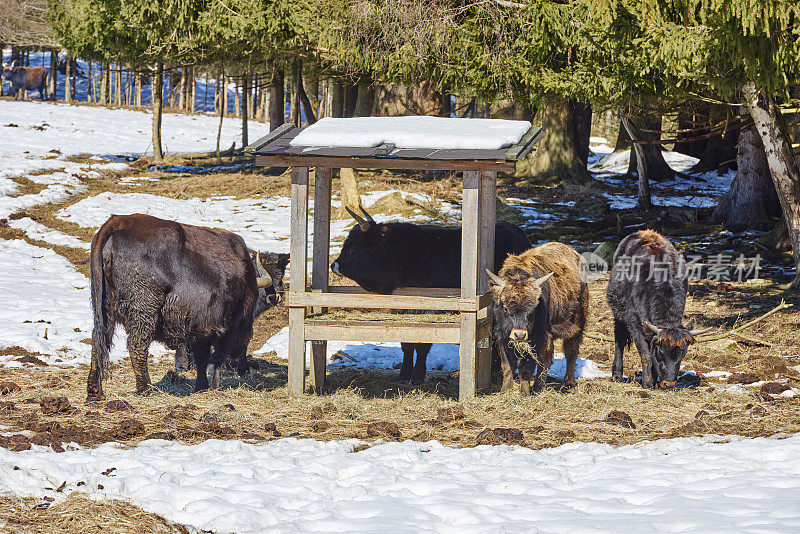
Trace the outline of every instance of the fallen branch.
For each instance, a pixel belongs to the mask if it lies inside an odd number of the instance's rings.
[[[780,304],[766,313],[738,327],[734,327],[727,332],[716,334],[709,336],[701,336],[696,339],[697,342],[706,342],[713,341],[736,335],[741,331],[751,327],[757,323],[786,308],[792,307],[792,304],[788,304],[782,300]]]
[[[771,347],[773,346],[773,344],[764,340],[749,336],[747,336],[739,332],[733,331],[732,335],[740,338],[751,343]]]
[[[584,332],[584,336],[590,338],[599,340],[603,341],[607,341],[612,342],[616,340],[612,337],[601,334],[589,332]]]

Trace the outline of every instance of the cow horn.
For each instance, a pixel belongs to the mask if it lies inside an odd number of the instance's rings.
[[[503,279],[493,273],[488,269],[486,269],[486,273],[487,273],[491,281],[495,283],[497,286],[502,287],[504,286],[504,282]]]
[[[656,326],[649,322],[650,321],[644,320],[644,325],[655,334],[658,335],[662,330],[662,329]]]
[[[354,212],[348,207],[345,207],[346,211],[356,220],[361,230],[365,232],[369,230],[370,226],[369,222],[358,215]]]
[[[361,204],[359,204],[359,207],[363,214],[365,215],[367,222],[372,223],[374,224],[375,222],[371,215],[367,212]]]
[[[554,275],[554,271],[535,280],[535,284],[539,287],[541,287],[548,279]]]
[[[256,269],[258,276],[256,281],[258,288],[266,288],[271,286],[273,282],[272,278],[266,271],[263,267],[260,257],[260,252],[256,252]]]

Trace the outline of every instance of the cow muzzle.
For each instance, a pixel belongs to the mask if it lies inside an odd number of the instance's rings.
[[[677,383],[677,381],[663,381],[659,382],[659,387],[662,389],[670,389],[676,387]]]
[[[512,329],[510,335],[511,339],[515,341],[526,341],[528,338],[528,331],[521,329]]]

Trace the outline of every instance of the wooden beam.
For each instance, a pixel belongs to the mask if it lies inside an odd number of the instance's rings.
[[[395,295],[363,294],[331,293],[300,293],[289,291],[286,296],[288,306],[325,307],[351,309],[389,309],[443,311],[471,311],[475,312],[490,305],[492,295],[486,294],[468,299]]]
[[[477,290],[480,236],[480,223],[479,219],[482,206],[480,200],[481,193],[480,180],[480,172],[472,171],[463,172],[462,217],[461,291],[461,298],[465,299],[476,296]],[[477,354],[477,312],[461,312],[460,345],[459,400],[463,400],[476,395],[476,377],[475,373]]]
[[[294,127],[294,125],[290,123],[285,123],[266,135],[253,142],[244,148],[244,152],[249,154],[256,152]]]
[[[308,217],[308,167],[294,167],[291,171],[292,178],[291,190],[290,277],[290,289],[297,288],[305,289],[307,273]],[[305,340],[304,335],[305,307],[289,307],[289,337],[288,386],[290,395],[297,396],[302,395],[305,390]]]
[[[312,259],[312,290],[326,292],[329,284],[329,268],[328,264],[330,247],[331,186],[332,176],[332,168],[324,167],[315,168],[313,244]],[[309,375],[316,393],[322,393],[325,385],[327,352],[327,340],[316,340],[311,346],[311,366]],[[318,308],[313,311],[318,313],[323,312],[325,308]]]
[[[384,143],[375,148],[373,156],[383,157],[387,156],[394,150],[396,145],[393,143]]]
[[[487,269],[494,272],[496,208],[496,182],[497,176],[495,172],[481,172],[480,176],[479,212],[479,249],[477,276],[478,276],[477,287],[478,293],[486,297],[486,319],[476,331],[475,378],[475,386],[477,392],[489,387],[491,380],[492,330],[491,296],[489,292]]]
[[[540,140],[544,132],[541,128],[535,127],[531,127],[531,129],[522,137],[518,143],[509,148],[505,155],[506,159],[515,161],[527,154],[536,142]]]
[[[460,328],[457,324],[449,323],[394,323],[390,325],[381,322],[363,321],[335,321],[307,319],[305,326],[305,338],[313,339],[339,340],[357,342],[399,342],[422,343],[444,343],[455,344],[460,342]]]
[[[397,287],[391,295],[416,296],[436,297],[445,298],[460,298],[460,288],[436,288],[414,287]],[[373,293],[369,292],[358,286],[330,286],[327,292],[341,294],[361,294],[376,295]]]
[[[267,167],[289,167],[297,165],[311,166],[316,167],[320,166],[338,168],[383,169],[434,170],[444,170],[463,171],[480,170],[503,172],[514,172],[517,164],[513,161],[495,160],[444,160],[404,159],[392,157],[379,158],[371,157],[343,157],[321,156],[283,155],[269,155],[257,154],[256,159],[256,165]]]

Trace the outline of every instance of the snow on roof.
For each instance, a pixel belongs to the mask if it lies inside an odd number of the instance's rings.
[[[518,142],[531,127],[530,122],[495,119],[448,118],[425,116],[406,116],[398,117],[323,118],[313,125],[306,128],[289,143],[293,146],[361,147],[372,147],[391,142],[398,148],[451,149],[498,149],[510,146]]]

